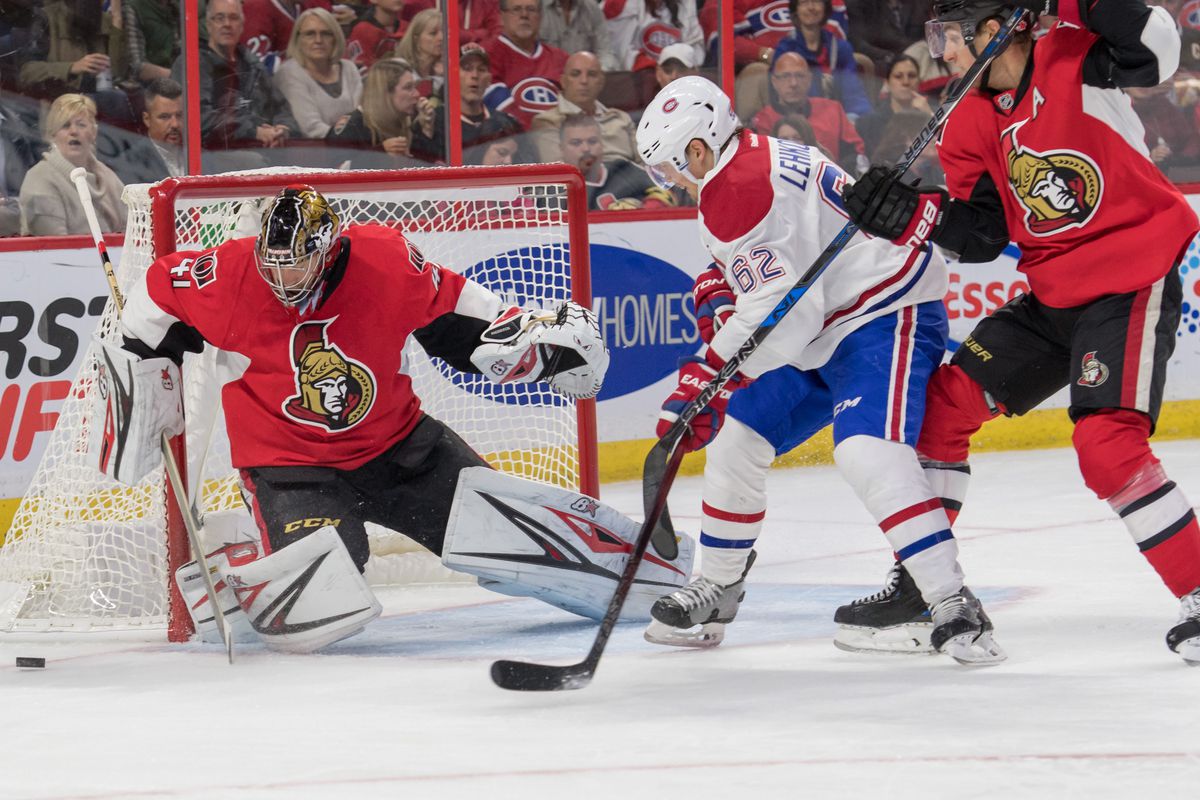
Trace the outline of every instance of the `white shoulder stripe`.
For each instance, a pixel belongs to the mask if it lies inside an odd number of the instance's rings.
[[[1132,149],[1148,158],[1149,152],[1144,141],[1145,130],[1143,124],[1133,109],[1130,97],[1119,89],[1106,89],[1084,84],[1082,88],[1082,106],[1084,113],[1102,122],[1123,138]]]
[[[498,317],[505,306],[501,298],[480,284],[469,279],[465,284],[457,300],[455,312],[461,315],[483,320],[490,323]]]
[[[1169,12],[1161,6],[1152,6],[1151,12],[1141,33],[1140,40],[1143,45],[1156,55],[1158,67],[1158,82],[1161,83],[1171,77],[1178,70],[1181,47],[1180,35]]]

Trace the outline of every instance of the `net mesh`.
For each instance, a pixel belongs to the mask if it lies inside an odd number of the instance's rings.
[[[18,509],[0,555],[0,631],[156,629],[166,626],[168,614],[165,480],[154,474],[134,489],[111,482],[92,466],[86,454],[96,367],[95,351],[89,349],[32,483]],[[450,186],[376,183],[345,189],[345,173],[336,173],[338,189],[323,187],[324,176],[305,173],[305,181],[323,189],[345,224],[376,223],[399,228],[430,260],[468,275],[516,305],[551,308],[573,296],[566,191],[562,184],[514,181],[509,185],[472,188],[459,179]],[[448,424],[497,469],[575,489],[581,485],[579,428],[575,404],[540,385],[499,387],[481,376],[461,374],[425,354],[412,339],[405,346],[413,384],[426,412]],[[235,529],[253,529],[243,507],[219,408],[219,387],[227,378],[221,355],[208,350],[184,362],[187,470],[191,495],[208,520],[225,519],[218,534],[208,524],[209,546],[229,537],[229,518]],[[263,197],[265,193],[232,198],[185,197],[176,201],[173,214],[177,250],[198,250],[214,246],[232,237],[256,234]],[[127,291],[153,261],[154,220],[147,185],[126,188],[129,221],[118,271],[122,291]],[[442,572],[430,554],[414,568],[409,551],[421,549],[394,533],[371,527],[373,554],[404,553],[403,566],[370,563],[367,577],[387,582],[437,578]],[[110,301],[96,334],[109,342],[118,339],[116,310]]]

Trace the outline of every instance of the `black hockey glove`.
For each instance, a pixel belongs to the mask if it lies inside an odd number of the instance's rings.
[[[919,247],[935,234],[942,219],[942,208],[949,198],[945,191],[936,187],[921,187],[907,184],[890,168],[883,166],[873,166],[857,181],[843,190],[843,204],[852,221],[868,234],[892,240],[896,244]]]

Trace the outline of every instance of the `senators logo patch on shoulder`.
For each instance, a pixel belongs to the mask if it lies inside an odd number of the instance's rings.
[[[292,420],[333,431],[345,430],[361,422],[371,409],[376,392],[376,382],[369,368],[346,358],[335,345],[327,340],[326,329],[335,319],[301,323],[295,327],[291,339],[291,349],[297,393],[283,402],[282,411]]]
[[[1039,152],[1021,145],[1017,139],[1017,132],[1028,120],[1015,125],[1007,131],[1002,145],[1006,154],[1010,187],[1018,201],[1025,209],[1024,223],[1028,231],[1035,236],[1048,236],[1087,224],[1100,206],[1104,189],[1103,175],[1094,161],[1084,153],[1065,148]]]

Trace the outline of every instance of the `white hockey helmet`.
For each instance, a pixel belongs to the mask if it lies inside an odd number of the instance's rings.
[[[687,173],[687,146],[694,139],[699,139],[707,144],[718,158],[722,149],[741,125],[726,94],[716,84],[700,76],[685,76],[672,81],[657,94],[643,114],[637,130],[636,141],[639,153],[651,176],[660,186],[669,187],[671,183],[657,166],[668,162],[678,171]]]

